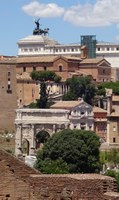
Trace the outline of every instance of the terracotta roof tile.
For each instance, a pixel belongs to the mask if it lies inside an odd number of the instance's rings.
[[[32,56],[26,57],[27,56],[23,57],[18,57],[17,59],[17,63],[30,63],[34,62],[32,63],[39,62],[53,62],[56,57],[57,56],[34,56],[30,57]]]
[[[88,58],[83,60],[82,59],[81,64],[97,64],[103,60],[102,58]]]
[[[112,101],[119,101],[119,96],[114,95],[113,97],[112,95]]]
[[[51,106],[51,108],[68,108],[66,109],[70,108],[69,109],[79,105],[81,102],[82,101],[60,101],[56,103]]]
[[[107,110],[103,109],[99,107],[94,106],[93,108],[93,112],[94,112],[107,113]]]

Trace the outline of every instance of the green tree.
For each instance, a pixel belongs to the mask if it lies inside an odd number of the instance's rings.
[[[92,84],[91,79],[91,78],[87,76],[85,77],[74,77],[67,79],[66,83],[69,87],[70,88],[68,93],[63,96],[63,100],[76,100],[80,97],[82,97],[84,100],[85,101],[90,104],[93,104],[93,100],[96,92],[96,89],[94,84]]]
[[[47,71],[49,70],[45,71],[32,71],[30,75],[33,80],[42,82],[51,81],[60,82],[61,81],[61,77],[57,75],[56,74],[55,72],[51,71]]]
[[[53,174],[51,173],[56,174],[64,174],[68,173],[69,169],[67,163],[62,160],[62,158],[60,158],[56,160],[52,160],[49,158],[44,159],[42,162],[40,160],[40,166],[39,166],[38,162],[35,167],[37,168],[41,167],[40,168],[40,172],[47,174]],[[38,164],[38,167],[37,165]]]
[[[48,106],[48,102],[49,90],[48,92],[46,82],[49,81],[60,82],[61,78],[61,77],[55,74],[55,72],[51,71],[32,71],[30,75],[33,80],[41,82],[40,83],[40,99],[37,100],[36,107],[41,108],[47,108]],[[31,107],[33,106],[35,109],[35,105],[32,104]]]
[[[45,82],[41,82],[40,85],[40,99],[37,100],[37,104],[38,108],[47,108],[48,97],[49,93],[47,90],[47,87]]]
[[[62,100],[66,101],[70,101],[68,100],[73,101],[77,99],[77,96],[74,91],[68,91],[67,93],[63,95]]]
[[[98,85],[97,95],[101,95],[105,96],[106,93],[105,88],[110,89],[112,89],[114,94],[117,95],[119,95],[119,82],[105,82]]]
[[[48,139],[50,136],[48,132],[44,130],[41,130],[41,131],[37,133],[36,137],[36,141],[39,143],[45,143]]]
[[[107,176],[109,176],[115,178],[117,185],[117,190],[119,193],[119,171],[111,170],[107,170],[105,174]]]
[[[74,130],[66,129],[62,131],[57,133],[56,133],[45,143],[43,148],[41,152],[40,149],[37,153],[37,161],[36,163],[37,169],[41,170],[42,163],[44,163],[45,159],[49,159],[53,161],[55,161],[60,158],[68,165],[69,173],[79,173],[77,172],[84,173],[92,173],[99,169],[99,145],[100,147],[99,137],[94,133],[95,132],[76,129]],[[43,172],[43,167],[42,170]]]
[[[107,164],[108,163],[110,165],[117,166],[118,163],[119,165],[119,149],[113,148],[107,151],[104,151],[100,152],[100,162],[103,166],[103,164]]]

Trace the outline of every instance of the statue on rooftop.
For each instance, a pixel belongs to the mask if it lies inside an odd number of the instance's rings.
[[[42,29],[40,29],[39,25],[40,27],[39,19],[40,21],[40,17],[38,20],[35,20],[36,27],[33,31],[33,35],[40,35],[44,34],[44,36],[48,34],[49,28],[45,28],[44,30]]]
[[[35,19],[35,23],[37,27],[36,29],[39,29],[40,22],[39,24],[40,17],[37,21]]]

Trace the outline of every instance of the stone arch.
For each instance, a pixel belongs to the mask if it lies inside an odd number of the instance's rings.
[[[27,139],[23,139],[22,144],[22,154],[25,155],[29,155],[30,144],[28,140]]]
[[[43,129],[44,130],[40,130],[36,135],[36,149],[39,148],[41,143],[43,144],[47,141],[50,136],[50,135],[47,131]]]

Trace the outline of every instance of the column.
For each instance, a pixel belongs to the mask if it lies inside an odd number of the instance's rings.
[[[31,125],[30,134],[30,144],[29,155],[34,155],[35,153],[35,143],[34,130],[34,125]]]
[[[111,122],[107,121],[107,136],[106,141],[109,145],[110,141],[110,123]]]
[[[68,125],[70,124],[66,124],[64,125],[65,129],[68,129],[70,127]]]
[[[89,125],[87,121],[86,122],[86,130],[89,130]]]
[[[56,133],[56,124],[53,124],[53,133]]]
[[[17,124],[16,126],[16,130],[15,141],[15,155],[17,156],[22,155],[22,125],[21,124]]]

